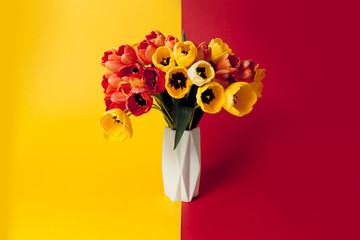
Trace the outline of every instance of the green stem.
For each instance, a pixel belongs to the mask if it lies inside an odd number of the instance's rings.
[[[196,109],[200,107],[200,106],[196,104],[193,110],[191,118],[188,126],[188,130],[191,130],[192,128],[193,121],[195,114]]]
[[[159,98],[155,95],[154,96],[154,97],[156,101],[158,104],[167,115],[168,117],[171,121],[171,123],[172,121],[173,123],[172,118],[166,107]]]
[[[170,120],[163,110],[157,106],[155,105],[153,105],[152,108],[157,110],[161,112],[163,114],[164,118],[164,119],[170,128],[174,128],[173,127]]]
[[[161,108],[157,105],[153,103],[152,108],[156,109],[161,111]]]
[[[173,127],[171,115],[170,116],[167,109],[159,98],[155,95],[153,95],[153,96],[155,100],[159,106],[152,104],[155,106],[155,109],[158,108],[157,110],[161,111],[163,115],[165,120],[167,123],[169,127],[173,129]]]
[[[188,130],[191,130],[193,120],[195,113],[195,109],[193,109],[192,113],[188,127]]]

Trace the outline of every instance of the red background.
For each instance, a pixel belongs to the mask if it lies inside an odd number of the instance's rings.
[[[183,26],[187,39],[197,43],[219,37],[225,41],[241,59],[253,59],[266,69],[263,96],[256,104],[252,113],[242,118],[237,118],[224,111],[220,114],[205,116],[200,125],[202,137],[202,173],[200,187],[200,197],[190,203],[182,203],[182,240],[237,239],[360,239],[360,198],[359,101],[358,92],[360,87],[359,74],[359,38],[356,34],[359,30],[358,7],[346,0],[338,2],[306,0],[284,1],[245,0],[237,1],[226,0],[220,1],[210,0],[202,1],[182,0]]]

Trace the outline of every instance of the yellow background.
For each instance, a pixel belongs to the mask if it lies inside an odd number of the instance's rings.
[[[153,110],[140,118],[131,117],[134,130],[134,138],[122,144],[108,143],[103,137],[97,121],[104,111],[101,81],[105,70],[100,64],[103,52],[110,48],[115,48],[124,43],[131,44],[142,39],[153,29],[181,37],[181,0],[157,0],[153,1],[139,0],[124,1],[108,0],[64,0],[60,1],[34,0],[6,3],[1,12],[1,69],[2,73],[1,116],[2,135],[1,140],[1,175],[0,239],[15,240],[113,239],[180,239],[181,204],[171,202],[163,193],[161,170],[161,152],[163,128],[165,123],[160,113]]]

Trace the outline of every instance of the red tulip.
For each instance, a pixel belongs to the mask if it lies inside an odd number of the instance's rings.
[[[130,64],[125,66],[120,69],[117,75],[122,78],[123,77],[132,77],[141,79],[143,74],[144,69],[143,68],[139,63],[134,63],[136,64]]]
[[[154,44],[147,40],[143,40],[135,49],[138,60],[144,65],[148,65],[152,64],[152,56],[155,52],[156,51],[156,47]]]
[[[211,59],[211,49],[204,41],[197,46],[198,54],[195,60],[195,62],[202,60],[209,62]]]
[[[117,59],[116,57],[115,50],[112,49],[105,52],[104,51],[104,55],[102,58],[102,62],[101,64],[109,70],[109,71],[117,73],[121,66],[123,66]]]
[[[147,69],[146,67],[143,73],[143,80],[145,85],[149,91],[149,92],[153,94],[157,94],[165,91],[166,90],[165,85],[165,73],[158,69],[159,68],[152,67],[148,67]]]
[[[119,51],[115,51],[114,49],[109,50],[105,52],[103,57],[102,58],[102,65],[106,67],[109,71],[116,73],[119,72],[120,68],[128,64],[132,64],[136,63],[137,59],[135,51],[131,46],[127,45],[121,45],[118,50]]]
[[[130,81],[131,78],[125,77],[121,79],[123,80],[119,83],[118,91],[121,92],[127,96],[130,92],[132,89],[132,87]]]
[[[156,48],[160,47],[165,45],[165,36],[160,32],[156,30],[154,30],[149,33],[151,34],[146,35],[146,37],[145,38],[156,46]]]
[[[111,50],[108,50],[104,52],[104,57],[103,55],[101,64],[103,65],[106,63],[104,62],[110,61],[114,61],[118,60],[116,58],[115,50],[113,49],[109,49]]]
[[[253,79],[254,81],[255,73],[254,67],[255,69],[254,62],[251,60],[242,60],[244,61],[240,61],[236,77],[237,81],[242,81],[251,82]]]
[[[121,92],[116,92],[112,94],[110,99],[112,103],[110,106],[110,109],[115,108],[119,108],[124,111],[126,108],[126,96]]]
[[[225,90],[229,85],[236,82],[237,81],[235,77],[234,77],[228,72],[225,71],[227,70],[222,70],[217,73],[218,75],[214,77],[213,81],[218,83],[222,85]]]
[[[110,95],[106,95],[104,99],[105,100],[106,110],[107,111],[112,109],[117,108],[121,109],[123,112],[126,108],[126,98],[124,94],[120,92],[116,92]]]
[[[237,71],[239,66],[240,66],[240,59],[235,54],[231,53],[226,53],[224,54],[214,62],[215,70],[226,70],[230,72],[231,73],[233,73]]]
[[[121,63],[125,65],[128,64],[133,64],[137,62],[137,57],[134,48],[133,49],[130,45],[124,44],[119,47],[117,52],[116,53],[117,58]]]
[[[128,78],[142,78],[143,70],[142,66],[138,63],[134,64],[131,64],[121,67],[118,73],[111,76],[110,77],[108,81],[110,85],[114,88],[119,88],[120,81],[121,82],[127,81],[123,78],[127,77]]]
[[[225,88],[232,83],[236,82],[237,78],[236,79],[238,69],[240,65],[240,60],[235,54],[231,53],[225,53],[219,58],[214,62],[215,73],[215,77],[214,81],[219,83]]]
[[[171,35],[168,35],[165,40],[165,46],[169,47],[172,51],[174,47],[177,42],[179,42],[179,40],[175,37]]]
[[[139,116],[150,111],[151,107],[152,107],[153,99],[150,95],[147,89],[141,88],[134,88],[127,97],[126,100],[126,106],[129,111],[135,116]]]
[[[105,93],[109,85],[108,79],[110,79],[108,78],[114,74],[111,72],[104,74],[103,77],[102,84],[101,82],[103,89],[104,87],[104,93]]]

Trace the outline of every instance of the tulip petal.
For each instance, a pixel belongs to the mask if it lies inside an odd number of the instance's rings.
[[[224,109],[225,109],[230,113],[232,114],[240,117],[245,115],[251,112],[253,108],[253,106],[256,102],[257,100],[257,96],[255,92],[251,87],[249,83],[245,82],[238,82],[231,84],[225,91],[226,98],[226,102],[224,105]]]
[[[208,62],[201,60],[192,65],[188,70],[188,74],[193,83],[194,84],[200,87],[201,86],[209,82],[214,78],[215,74],[213,67]]]
[[[165,86],[167,90],[168,94],[174,98],[179,99],[185,96],[190,90],[192,83],[192,82],[189,78],[186,68],[182,67],[174,67],[167,72],[166,77],[166,81]]]
[[[216,38],[211,40],[209,46],[211,49],[211,59],[212,61],[216,61],[219,58],[224,54],[227,53],[231,53],[232,51],[227,44],[222,41],[222,39],[218,38]]]
[[[105,67],[110,71],[114,73],[118,73],[120,68],[124,65],[119,61],[108,61],[106,62],[105,63]]]
[[[100,123],[100,127],[104,132],[104,137],[110,141],[121,142],[127,138],[131,138],[132,134],[132,129],[130,120],[127,114],[122,111],[123,110],[117,109],[113,109],[104,113],[104,115],[100,118],[99,123]]]
[[[218,83],[214,82],[210,82],[199,88],[198,89],[196,97],[197,101],[197,103],[201,108],[204,112],[210,113],[215,114],[213,113],[218,113],[222,108],[225,102],[225,95],[223,87]]]
[[[179,42],[175,44],[173,52],[174,58],[178,66],[184,67],[188,67],[192,65],[195,60],[197,56],[197,48],[195,44],[190,41],[187,41],[183,42]]]
[[[255,74],[254,81],[251,83],[250,84],[252,88],[255,92],[257,96],[258,97],[262,97],[263,84],[262,81],[264,79],[265,75],[265,69],[259,69],[258,66],[260,65],[257,65],[254,70],[255,72]]]

